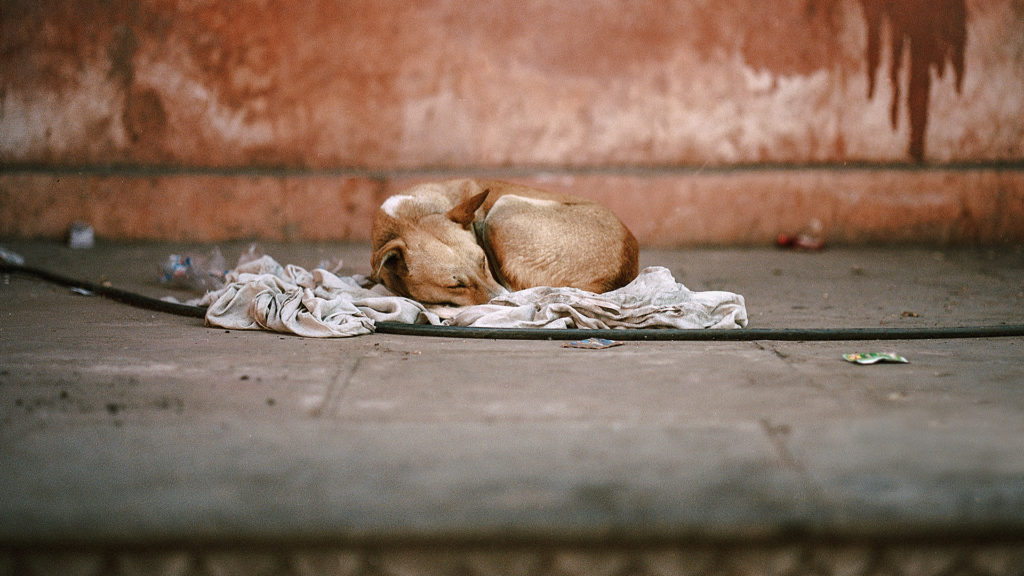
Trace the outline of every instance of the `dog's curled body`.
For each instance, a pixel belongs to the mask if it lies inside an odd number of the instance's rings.
[[[471,305],[484,303],[508,289],[513,291],[538,286],[567,286],[600,293],[626,285],[638,274],[638,243],[632,234],[610,210],[592,201],[550,193],[515,184],[497,181],[456,180],[420,185],[387,199],[374,216],[372,234],[372,277],[393,292],[428,304]]]

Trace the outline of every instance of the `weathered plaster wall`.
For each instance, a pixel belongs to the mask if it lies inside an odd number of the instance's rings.
[[[495,172],[603,198],[650,244],[766,242],[777,232],[818,219],[840,241],[1006,242],[1024,240],[1024,8],[1021,0],[836,0],[596,1],[436,0],[422,2],[89,0],[75,2],[0,0],[0,163],[0,234],[57,235],[74,219],[93,220],[100,235],[208,240],[241,236],[366,239],[371,211],[383,195],[412,180]]]

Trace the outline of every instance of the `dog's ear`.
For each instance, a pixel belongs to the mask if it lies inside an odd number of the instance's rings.
[[[490,191],[489,189],[485,189],[484,191],[468,198],[450,210],[446,215],[449,219],[467,228],[471,225],[475,218],[475,213],[480,206],[484,203]]]
[[[397,238],[392,240],[373,253],[371,265],[373,270],[371,279],[376,282],[382,282],[381,272],[386,268],[390,270],[399,277],[403,277],[408,274],[408,270],[406,266],[404,253],[405,247],[405,242]]]

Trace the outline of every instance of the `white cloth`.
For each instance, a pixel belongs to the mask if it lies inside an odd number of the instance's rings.
[[[194,304],[208,306],[206,320],[209,325],[232,329],[263,329],[309,337],[339,337],[372,333],[376,322],[428,323],[461,326],[511,328],[682,328],[743,328],[748,322],[742,295],[722,291],[693,292],[675,281],[669,271],[662,267],[648,267],[629,285],[611,292],[596,294],[572,288],[537,287],[501,296],[484,305],[459,308],[428,308],[413,300],[393,295],[381,285],[372,285],[362,276],[341,277],[322,269],[307,270],[293,265],[281,266],[268,255],[246,263],[227,274],[225,287],[208,293]]]
[[[392,295],[381,285],[365,288],[358,277],[341,277],[322,269],[315,269],[311,272],[294,265],[282,267],[269,255],[244,264],[225,275],[225,287],[209,292],[194,304],[208,306],[206,321],[208,325],[232,329],[263,329],[309,337],[330,337],[353,336],[372,333],[376,321],[440,324],[440,319],[417,302]]]
[[[719,291],[693,292],[675,281],[670,271],[662,267],[648,267],[626,286],[613,291],[597,294],[573,288],[536,287],[497,297],[487,304],[465,308],[445,322],[452,325],[503,328],[549,328],[553,329],[576,328],[601,329],[630,328],[675,328],[679,329],[742,328],[748,324],[745,303],[742,295]]]

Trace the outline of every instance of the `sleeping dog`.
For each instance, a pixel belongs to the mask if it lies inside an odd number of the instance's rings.
[[[593,201],[553,194],[506,182],[466,180],[422,184],[387,199],[375,214],[372,227],[372,279],[385,285],[392,292],[426,304],[466,306],[485,303],[508,290],[514,291],[537,286],[573,287],[599,293],[622,287],[635,278],[638,272],[638,243],[632,234],[611,211]]]

